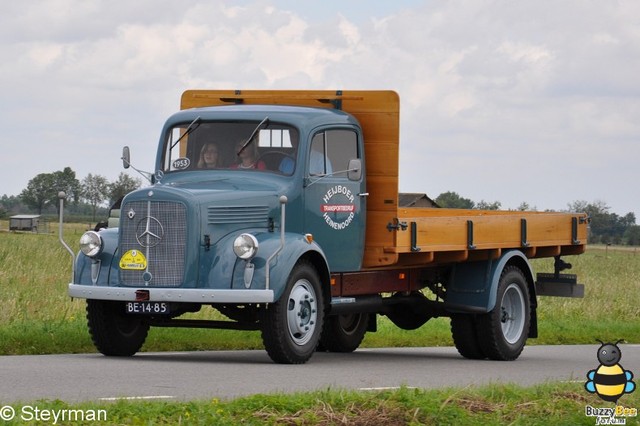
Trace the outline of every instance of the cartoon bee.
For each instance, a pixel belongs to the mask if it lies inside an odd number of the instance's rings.
[[[621,359],[621,351],[617,344],[623,341],[619,340],[615,343],[607,343],[597,340],[601,345],[597,353],[597,357],[600,365],[597,369],[591,370],[587,373],[588,380],[585,384],[585,389],[590,393],[595,393],[603,400],[617,403],[618,399],[625,393],[632,393],[635,389],[635,384],[632,380],[633,376],[632,372],[624,369],[619,363]]]

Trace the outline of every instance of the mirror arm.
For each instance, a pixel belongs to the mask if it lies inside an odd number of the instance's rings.
[[[121,159],[123,162],[123,167],[126,169],[130,167],[137,172],[151,183],[153,183],[152,178],[153,174],[152,173],[140,170],[132,165],[130,161],[130,155],[129,148],[130,147],[126,146],[123,149],[123,153]]]

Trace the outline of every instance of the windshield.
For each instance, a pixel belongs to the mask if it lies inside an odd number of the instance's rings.
[[[186,134],[191,123],[180,124],[170,129],[166,136],[162,168],[165,173],[198,170],[249,170],[273,172],[290,176],[295,170],[298,142],[298,131],[290,126],[271,122],[254,132],[260,121],[234,121],[232,122],[200,122],[196,128],[191,127],[190,132]],[[247,144],[247,141],[253,132],[254,138]]]

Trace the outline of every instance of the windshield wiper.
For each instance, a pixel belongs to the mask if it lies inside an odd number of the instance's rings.
[[[187,128],[184,134],[183,134],[171,145],[170,149],[173,149],[183,138],[187,136],[200,126],[201,117],[198,116],[198,117],[191,122]]]
[[[252,141],[256,134],[263,126],[268,125],[269,119],[268,115],[261,121],[253,131],[248,139],[238,151],[237,153],[238,157],[244,150]]]

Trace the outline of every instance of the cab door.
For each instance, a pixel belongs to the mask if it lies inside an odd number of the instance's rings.
[[[361,134],[354,128],[327,128],[314,133],[306,156],[305,177],[305,211],[304,226],[305,232],[313,235],[314,239],[322,248],[328,260],[331,272],[355,271],[361,268],[364,247],[366,210],[365,177]]]

